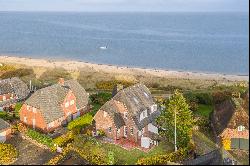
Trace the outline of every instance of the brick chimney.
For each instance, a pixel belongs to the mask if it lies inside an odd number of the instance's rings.
[[[58,84],[62,85],[63,87],[64,85],[64,78],[59,78]]]

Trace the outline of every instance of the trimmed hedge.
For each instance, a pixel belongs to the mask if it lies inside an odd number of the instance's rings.
[[[92,124],[93,119],[92,115],[88,113],[89,114],[85,114],[84,116],[79,117],[76,119],[70,122],[67,127],[68,129],[69,130],[78,129],[82,130],[81,129],[87,126]]]
[[[65,135],[63,135],[58,137],[53,140],[53,144],[55,144],[60,147],[62,147],[66,146],[69,142],[73,141],[74,137],[74,135],[72,131],[67,132]],[[52,150],[56,150],[56,149],[55,145],[52,149]]]
[[[46,135],[31,129],[28,129],[26,133],[26,135],[40,143],[47,146],[51,148],[52,146],[53,148],[53,139]]]

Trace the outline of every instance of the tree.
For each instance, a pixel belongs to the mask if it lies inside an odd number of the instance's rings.
[[[174,132],[175,126],[175,110],[176,112],[176,121],[177,141],[177,147],[179,148],[188,146],[189,141],[190,143],[192,129],[194,122],[193,118],[192,113],[190,110],[190,108],[182,94],[179,91],[175,90],[174,94],[170,99],[166,105],[166,109],[162,111],[162,112],[158,119],[157,120],[158,124],[165,130],[160,131],[160,134],[165,137],[171,142],[174,142],[174,136],[175,130]]]

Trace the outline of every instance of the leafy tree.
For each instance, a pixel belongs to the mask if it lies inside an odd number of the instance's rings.
[[[160,134],[167,138],[168,138],[169,141],[174,142],[175,114],[175,110],[176,112],[176,119],[177,139],[177,147],[179,148],[186,147],[190,141],[191,137],[191,133],[194,122],[193,118],[192,113],[190,110],[190,108],[182,94],[177,89],[174,93],[174,94],[166,105],[166,109],[162,112],[160,116],[157,120],[159,124],[164,130],[160,131]]]

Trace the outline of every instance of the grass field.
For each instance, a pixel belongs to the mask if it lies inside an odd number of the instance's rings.
[[[164,142],[160,142],[158,146],[154,148],[150,151],[147,153],[137,149],[134,149],[129,151],[124,149],[117,145],[105,143],[102,144],[102,146],[105,150],[109,151],[113,151],[117,160],[118,160],[116,164],[129,165],[134,165],[140,158],[152,156],[157,154],[158,155],[169,153],[173,151],[173,149],[174,149],[172,144]]]

